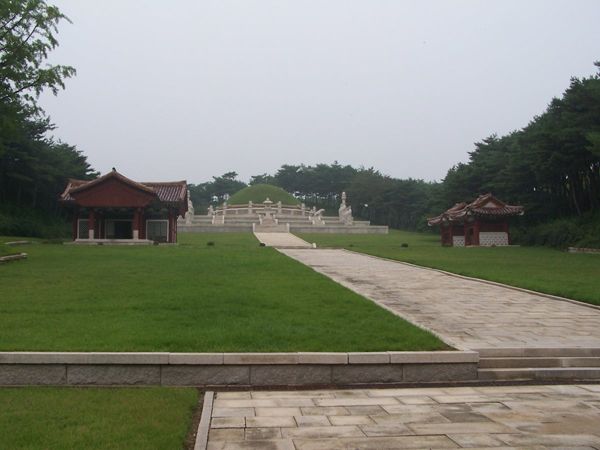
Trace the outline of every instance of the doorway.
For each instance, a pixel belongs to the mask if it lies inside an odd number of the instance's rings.
[[[133,239],[133,233],[132,226],[133,220],[120,220],[122,219],[114,220],[106,220],[106,239]]]

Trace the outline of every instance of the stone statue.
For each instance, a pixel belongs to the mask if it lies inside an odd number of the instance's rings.
[[[341,200],[341,204],[338,211],[339,215],[339,221],[347,225],[352,225],[353,223],[352,210],[351,206],[346,205],[347,198],[345,192],[342,192]]]
[[[189,190],[187,192],[187,199],[188,197],[187,206],[187,211],[185,214],[185,221],[186,225],[191,225],[193,220],[194,214],[194,209]]]
[[[315,225],[325,225],[325,223],[323,219],[323,214],[325,213],[325,209],[316,210],[316,207],[313,207],[310,218],[314,226]]]

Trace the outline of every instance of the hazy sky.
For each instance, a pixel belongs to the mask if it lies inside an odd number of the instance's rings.
[[[128,177],[142,181],[186,179],[195,184],[235,169],[245,181],[255,174],[274,171],[283,164],[342,163],[376,168],[391,176],[440,180],[450,166],[467,159],[473,143],[493,133],[503,134],[524,126],[567,88],[571,76],[587,76],[597,72],[592,62],[600,59],[600,0],[403,1],[399,0],[101,0],[52,0],[73,22],[60,25],[59,46],[50,61],[74,66],[78,73],[58,96],[43,95],[42,104],[58,127],[54,135],[84,151],[92,165],[103,173],[114,166]]]

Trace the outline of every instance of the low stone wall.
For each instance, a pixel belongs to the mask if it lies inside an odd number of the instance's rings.
[[[374,225],[366,226],[327,225],[319,226],[310,226],[290,224],[290,231],[293,233],[312,233],[335,234],[388,234],[389,230],[388,226],[378,226]]]
[[[366,226],[326,225],[319,226],[315,225],[301,225],[290,223],[290,232],[295,233],[318,233],[341,234],[388,234],[389,230],[387,226],[373,226],[375,225]],[[253,232],[252,224],[247,225],[237,224],[205,225],[184,225],[178,224],[178,233],[210,233],[233,232]],[[282,221],[281,225],[285,226],[286,222]]]
[[[247,387],[270,387],[293,386],[297,387],[405,384],[440,382],[477,381],[478,352],[388,352],[366,353],[129,353],[63,353],[41,352],[0,352],[0,385],[144,385],[222,387],[230,386]]]
[[[252,224],[248,225],[195,225],[185,226],[178,225],[178,233],[210,233],[233,232],[252,232]]]
[[[11,261],[14,261],[27,258],[27,254],[25,253],[20,253],[18,254],[14,254],[1,257],[0,258],[0,263],[7,263]]]
[[[572,247],[568,247],[568,252],[571,253],[591,253],[600,254],[600,249],[596,248],[582,248]]]

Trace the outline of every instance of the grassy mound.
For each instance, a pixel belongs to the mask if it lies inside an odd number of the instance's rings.
[[[300,204],[300,201],[284,190],[276,186],[265,184],[258,184],[249,186],[239,191],[229,198],[228,204],[245,204],[251,201],[254,203],[261,203],[265,201],[267,197],[276,204],[279,200],[285,205],[295,205]]]

